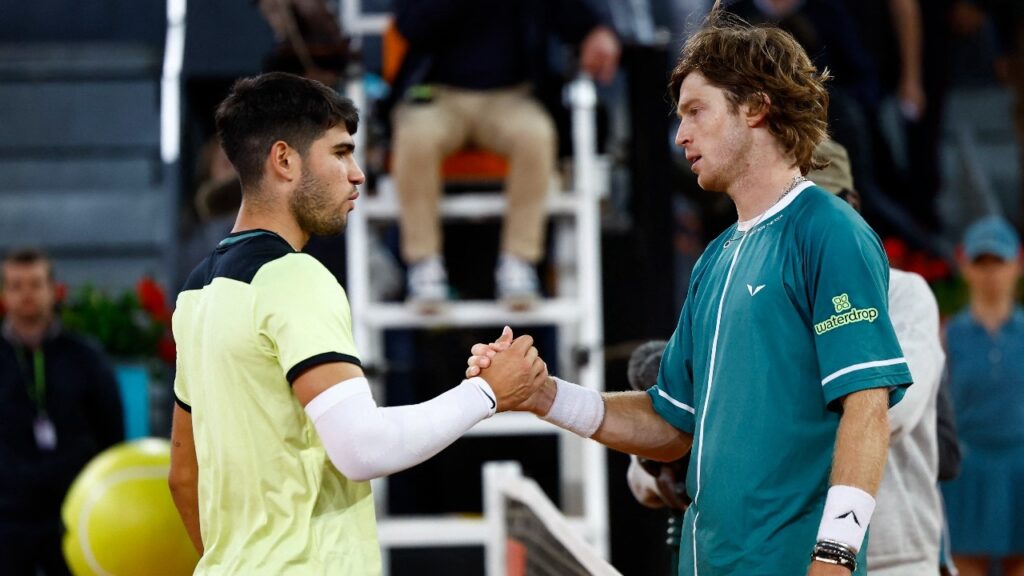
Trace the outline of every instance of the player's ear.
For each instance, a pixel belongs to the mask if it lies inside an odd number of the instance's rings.
[[[300,158],[298,152],[286,142],[282,140],[278,140],[273,143],[267,156],[265,166],[265,174],[270,175],[278,180],[290,182],[298,178],[301,172]]]
[[[771,100],[769,95],[763,92],[759,92],[749,96],[742,108],[742,112],[744,113],[748,126],[752,128],[761,126],[767,118],[771,105]]]

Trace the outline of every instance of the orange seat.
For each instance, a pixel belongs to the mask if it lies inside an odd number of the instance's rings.
[[[393,17],[386,27],[382,35],[382,77],[389,85],[393,85],[395,79],[403,61],[408,48],[408,43],[398,30]]]
[[[467,148],[456,152],[445,159],[442,168],[442,176],[446,181],[463,182],[502,180],[506,178],[508,173],[508,163],[506,158],[493,152],[472,148]],[[393,84],[408,48],[408,43],[398,30],[393,18],[382,35],[382,77],[388,84]]]
[[[457,181],[504,180],[508,173],[508,162],[506,158],[493,152],[472,148],[467,148],[459,151],[447,157],[442,165],[442,174],[444,179],[448,181]]]

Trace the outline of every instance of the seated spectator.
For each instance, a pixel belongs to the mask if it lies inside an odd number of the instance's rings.
[[[400,0],[395,3],[396,27],[409,46],[394,88],[398,101],[392,117],[394,138],[392,166],[401,206],[401,252],[408,266],[408,297],[424,309],[434,309],[448,298],[449,287],[444,261],[438,208],[441,191],[441,164],[445,157],[469,144],[507,156],[510,166],[506,184],[508,203],[496,276],[497,297],[514,307],[527,307],[540,295],[535,265],[544,252],[545,198],[552,178],[557,144],[553,121],[530,91],[541,75],[549,32],[556,32],[562,39],[581,45],[581,67],[602,82],[610,81],[616,70],[620,49],[618,41],[603,17],[582,0],[560,0],[553,2],[509,2],[502,0]]]
[[[255,0],[263,17],[270,26],[278,43],[274,50],[264,58],[264,70],[288,72],[319,81],[329,86],[336,86],[341,79],[351,56],[348,39],[342,32],[334,8],[337,3],[327,0]]]
[[[38,250],[11,251],[2,263],[2,301],[6,311],[0,341],[0,463],[0,565],[3,573],[15,576],[58,575],[69,574],[63,558],[60,510],[66,491],[83,466],[100,451],[124,440],[123,412],[118,386],[110,367],[98,349],[82,339],[64,331],[55,316],[55,286],[51,262]]]
[[[965,232],[961,267],[969,292],[969,305],[949,322],[946,333],[951,387],[963,455],[960,477],[943,485],[955,565],[963,576],[983,576],[988,574],[992,563],[1001,562],[1004,576],[1024,576],[1024,530],[1020,521],[1024,513],[1024,312],[1016,301],[1020,270],[1019,258],[1020,244],[1016,231],[1002,217],[990,216],[973,223]]]

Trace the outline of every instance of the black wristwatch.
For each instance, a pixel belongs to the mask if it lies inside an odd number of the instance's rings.
[[[856,571],[857,567],[856,554],[847,546],[838,542],[830,540],[823,540],[816,543],[811,555],[812,561],[817,561],[835,565],[839,565],[849,569],[852,573]]]

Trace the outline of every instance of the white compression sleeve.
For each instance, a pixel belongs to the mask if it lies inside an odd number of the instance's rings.
[[[338,470],[352,480],[365,481],[403,470],[427,460],[455,441],[474,425],[494,414],[496,407],[493,390],[481,377],[465,380],[458,386],[426,402],[414,405],[381,408],[376,405],[365,378],[355,378],[338,384],[321,393],[308,403],[305,410],[313,422],[330,459]]]

